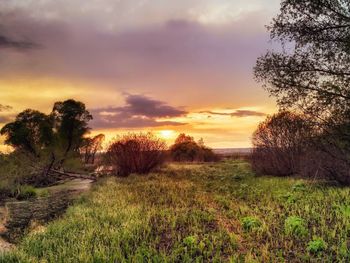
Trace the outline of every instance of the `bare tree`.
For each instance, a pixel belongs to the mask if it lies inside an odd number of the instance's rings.
[[[102,146],[103,142],[105,139],[105,135],[103,134],[99,134],[92,138],[85,138],[83,144],[80,148],[80,152],[82,159],[85,164],[94,164],[95,162],[96,153],[102,150]]]
[[[311,139],[313,132],[311,124],[306,120],[304,116],[286,111],[284,111],[277,114],[267,117],[267,119],[259,125],[258,129],[254,133],[252,142],[254,147],[252,155],[252,163],[253,167],[258,173],[282,176],[287,176],[299,173],[301,163],[301,158],[308,149],[308,145]]]

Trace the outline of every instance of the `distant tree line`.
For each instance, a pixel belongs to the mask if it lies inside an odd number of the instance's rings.
[[[261,124],[253,137],[254,152],[253,157],[253,166],[258,172],[280,175],[286,175],[299,174],[315,178],[322,177],[336,180],[344,184],[350,184],[350,2],[343,0],[284,0],[281,4],[280,14],[275,17],[269,28],[272,40],[282,41],[282,52],[271,51],[258,59],[255,69],[256,79],[261,82],[269,93],[276,98],[281,110],[278,114],[268,117],[266,121]]]
[[[0,194],[10,195],[9,192],[21,185],[27,184],[39,186],[48,185],[60,180],[60,176],[67,171],[81,172],[92,171],[98,167],[109,168],[113,175],[122,176],[127,176],[132,173],[146,174],[160,167],[170,156],[171,160],[182,162],[198,162],[217,161],[218,158],[211,149],[205,146],[203,140],[197,142],[190,136],[181,133],[169,150],[164,141],[158,138],[151,133],[130,133],[112,140],[105,151],[102,147],[105,137],[102,133],[92,137],[87,136],[90,130],[88,123],[93,118],[83,103],[69,98],[69,100],[55,103],[50,114],[45,114],[36,110],[28,109],[18,114],[14,121],[7,124],[0,130],[0,134],[5,137],[5,144],[12,146],[14,150],[9,154],[0,154],[0,165],[2,169],[0,173]]]

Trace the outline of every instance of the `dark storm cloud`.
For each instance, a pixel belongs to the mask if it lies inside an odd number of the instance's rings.
[[[212,115],[228,116],[235,117],[247,117],[256,116],[254,117],[266,116],[266,113],[256,111],[248,110],[237,110],[235,111],[230,113],[226,113],[210,111],[203,111],[199,112],[202,113]]]
[[[170,106],[164,102],[141,95],[133,95],[127,94],[125,99],[126,105],[122,107],[110,107],[90,110],[90,111],[94,117],[92,124],[95,128],[131,128],[152,127],[180,125],[183,125],[184,123],[169,121],[157,121],[156,118],[167,118],[184,116],[188,113],[181,109]]]

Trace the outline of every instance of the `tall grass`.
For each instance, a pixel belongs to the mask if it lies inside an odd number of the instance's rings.
[[[320,262],[349,262],[350,258],[349,242],[350,226],[350,212],[349,188],[337,188],[318,183],[290,178],[256,177],[251,171],[249,165],[242,161],[227,161],[222,163],[197,165],[172,164],[158,173],[154,173],[147,177],[133,175],[127,178],[108,178],[96,185],[90,193],[69,209],[63,218],[49,224],[44,232],[30,234],[20,244],[17,250],[0,257],[0,262],[255,262],[303,262],[307,261]],[[295,229],[304,228],[301,236]]]

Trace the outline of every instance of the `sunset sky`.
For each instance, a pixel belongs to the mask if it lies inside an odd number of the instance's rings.
[[[249,147],[251,134],[265,115],[276,111],[275,103],[253,78],[252,69],[258,56],[263,54],[271,45],[266,27],[279,9],[279,0],[96,0],[0,0],[0,127],[24,109],[31,108],[49,113],[54,102],[70,98],[83,101],[94,117],[91,125],[93,134],[104,132],[108,138],[129,131],[153,131],[171,143],[180,131],[187,133],[198,139],[202,138],[210,147],[219,148]]]

